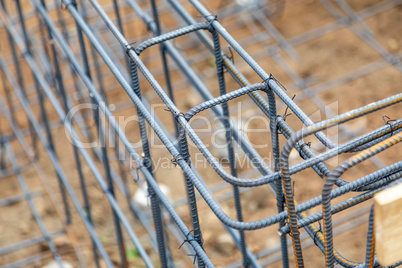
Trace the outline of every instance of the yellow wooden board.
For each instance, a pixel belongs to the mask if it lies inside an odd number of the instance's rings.
[[[378,193],[374,198],[375,210],[376,253],[379,261],[382,266],[387,266],[402,260],[402,184],[400,184]]]

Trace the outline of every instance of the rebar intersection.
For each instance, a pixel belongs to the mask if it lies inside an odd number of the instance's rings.
[[[10,3],[1,0],[1,21],[9,42],[9,58],[0,54],[4,95],[0,100],[2,119],[8,122],[10,135],[1,134],[2,173],[15,175],[43,236],[1,248],[0,253],[5,254],[19,248],[46,241],[57,264],[63,266],[62,256],[53,242],[53,237],[65,233],[72,239],[73,205],[89,233],[94,264],[99,267],[103,264],[111,268],[115,265],[101,240],[94,222],[88,178],[94,178],[109,202],[120,266],[128,267],[127,244],[133,245],[145,266],[153,267],[157,261],[163,267],[177,266],[169,237],[175,237],[180,246],[199,267],[214,267],[204,246],[198,202],[202,199],[228,232],[241,252],[242,260],[228,267],[261,267],[271,264],[272,259],[258,260],[272,252],[253,252],[246,241],[247,230],[255,230],[278,224],[281,236],[281,258],[284,267],[289,267],[287,233],[293,242],[293,254],[297,267],[304,267],[300,227],[304,229],[326,256],[326,266],[333,267],[335,261],[345,267],[367,266],[376,264],[373,245],[368,243],[366,263],[359,263],[346,259],[333,248],[331,215],[371,199],[373,195],[400,177],[402,166],[400,161],[386,167],[374,155],[400,141],[401,119],[387,120],[384,126],[340,144],[330,139],[322,131],[338,125],[346,136],[350,133],[343,123],[399,103],[402,99],[402,94],[397,94],[315,124],[289,95],[278,80],[262,68],[229,33],[221,24],[218,16],[210,12],[201,1],[190,0],[191,5],[202,15],[202,22],[197,22],[178,1],[168,0],[166,6],[157,4],[151,0],[152,19],[140,4],[132,0],[113,1],[112,9],[116,17],[116,25],[106,11],[107,7],[94,0],[78,2],[74,0],[52,1],[29,0],[32,11],[23,11],[22,0]],[[327,25],[290,41],[283,38],[270,21],[256,10],[250,14],[264,26],[277,43],[267,49],[271,56],[292,79],[295,87],[301,88],[302,98],[308,98],[321,109],[323,104],[318,93],[336,85],[368,74],[386,66],[394,66],[400,71],[399,55],[393,55],[377,42],[363,18],[400,4],[400,1],[385,1],[372,8],[355,13],[345,1],[335,1],[348,17],[342,17],[329,1],[322,1],[323,5],[341,23]],[[361,27],[352,30],[384,58],[378,63],[333,81],[312,86],[296,74],[280,54],[281,49],[295,59],[298,53],[291,46],[350,23],[350,19]],[[191,221],[185,221],[158,185],[152,159],[149,129],[155,134],[183,173]],[[273,165],[268,165],[259,153],[229,119],[232,112],[228,104],[246,94],[252,99],[251,105],[256,106],[268,118]],[[63,227],[55,232],[49,232],[31,200],[35,195],[26,186],[24,170],[33,168],[46,186],[49,179],[40,162],[42,156],[37,147],[38,140],[43,145],[43,149],[54,168],[61,198],[55,197],[50,186],[47,193],[56,205]],[[180,36],[197,36],[197,41],[205,45],[214,58],[212,80],[219,85],[219,97],[213,97],[212,91],[173,42]],[[228,153],[229,169],[222,166],[192,125],[191,118],[202,111],[211,111],[224,127]],[[187,136],[220,178],[231,186],[236,208],[236,219],[231,218],[222,208],[221,201],[214,198],[213,189],[193,166]],[[277,214],[255,221],[245,221],[241,198],[242,189],[260,187],[269,183],[276,197]],[[130,140],[131,133],[125,131],[110,105],[109,77],[124,90],[136,110],[141,148],[135,148]],[[322,195],[299,204],[295,200],[291,176],[311,167],[318,176],[327,180]],[[332,170],[323,162],[343,153],[356,153],[353,166],[369,157],[379,169],[351,182],[339,178],[347,167],[343,164]],[[64,122],[65,133],[71,137],[75,169],[77,173],[81,199],[75,194],[70,172],[63,169],[63,152],[57,150],[57,122]],[[188,110],[178,109],[181,99],[174,94],[177,89],[171,78],[179,72],[205,101]],[[141,21],[154,36],[139,44],[130,42],[123,33],[123,8],[130,11],[130,15]],[[222,50],[221,41],[228,44],[261,79],[260,83],[250,83]],[[156,262],[141,240],[117,196],[124,197],[130,212],[147,231],[152,249],[160,256]],[[236,143],[255,166],[252,174],[260,173],[258,178],[241,177],[236,166]],[[184,21],[186,26],[162,34],[159,15],[168,8]],[[140,55],[153,45],[159,45],[163,72],[157,72],[148,67]],[[152,216],[132,200],[130,188],[134,184],[130,177],[149,194]],[[150,101],[145,94],[150,88],[171,115],[171,124],[150,111]],[[279,105],[285,105],[306,127],[295,132],[278,112]],[[317,154],[301,139],[313,134],[326,151]],[[330,200],[352,191],[363,192],[357,197],[332,206]],[[11,267],[24,266],[48,256],[39,255],[7,264]],[[292,165],[288,164],[292,148],[298,151],[303,161]],[[67,115],[78,105],[87,105],[92,111],[75,113],[74,117]],[[38,18],[38,32],[28,30],[27,20],[33,18]],[[29,122],[26,129],[21,129],[18,110],[22,112]],[[236,90],[228,90],[228,74],[239,84]],[[308,216],[306,211],[322,204],[324,211]],[[85,263],[79,245],[73,246],[80,264]],[[98,145],[86,148],[76,136]],[[32,78],[26,78],[21,65],[29,68]],[[315,223],[323,218],[324,230],[320,231]],[[23,161],[18,161],[16,150],[22,148]],[[287,139],[286,145],[280,145],[279,132]],[[166,90],[161,86],[160,75],[165,79]],[[373,235],[374,229],[369,227],[368,238]],[[168,128],[173,124],[174,135]],[[331,190],[332,184],[336,184],[338,188]]]

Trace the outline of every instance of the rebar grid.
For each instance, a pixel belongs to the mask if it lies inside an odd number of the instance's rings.
[[[226,267],[265,267],[275,263],[284,267],[304,267],[308,261],[302,251],[315,244],[324,254],[322,266],[373,267],[378,264],[374,251],[373,211],[363,203],[401,177],[402,165],[398,151],[390,163],[376,156],[401,141],[402,118],[397,114],[378,115],[378,111],[392,106],[399,107],[402,100],[397,84],[393,86],[393,94],[380,94],[383,99],[372,99],[359,108],[338,112],[325,102],[323,93],[389,68],[398,73],[402,70],[399,53],[390,53],[378,39],[365,20],[401,6],[402,1],[384,1],[356,11],[345,1],[320,1],[320,5],[335,21],[287,39],[270,19],[284,12],[284,1],[197,1],[151,1],[0,0],[1,34],[6,41],[1,43],[0,63],[3,93],[0,97],[0,180],[17,180],[23,194],[4,195],[0,202],[2,208],[26,200],[41,234],[0,248],[0,255],[4,256],[46,242],[48,249],[35,255],[0,262],[5,267],[24,267],[31,264],[45,265],[53,257],[59,267],[67,267],[66,259],[81,267],[187,267],[193,264],[199,267],[217,266],[212,242],[219,233],[209,234],[208,214],[214,214],[213,221],[221,223],[239,250],[223,262]],[[377,60],[336,77],[316,82],[313,74],[302,77],[294,64],[300,60],[299,46],[318,39],[345,27],[377,55]],[[365,222],[369,222],[362,262],[350,260],[334,248],[333,236],[349,231]],[[264,132],[265,150],[259,150],[232,119],[242,114],[239,104],[250,114],[258,114],[269,122]],[[262,208],[258,218],[246,209],[246,193],[262,189],[274,208]],[[38,211],[34,199],[44,196],[50,199],[59,221],[55,230]],[[217,133],[201,131],[206,124],[195,121],[201,115],[207,115],[209,126],[224,133],[224,157],[218,156],[210,138]],[[352,130],[346,122],[374,114],[386,125]],[[357,179],[341,178],[342,173],[367,159],[373,166],[358,173]],[[297,184],[313,183],[313,174],[325,180],[320,192],[306,191],[299,193]],[[279,228],[277,245],[254,249],[257,243],[273,237]],[[72,250],[66,252],[55,243],[59,235],[67,237]],[[32,178],[42,182],[44,191],[29,189],[27,182]],[[309,105],[330,119],[313,121]],[[233,38],[238,26],[248,33],[245,38]],[[159,160],[168,157],[171,168],[158,166]],[[136,125],[128,129],[126,119],[134,114]],[[243,171],[240,155],[253,164]],[[140,192],[147,201],[145,206],[134,197]],[[280,69],[261,67],[267,60]],[[194,93],[202,98],[197,102],[187,100]],[[262,230],[257,241],[250,231]],[[199,155],[207,165],[199,167]],[[340,161],[333,165],[327,161],[335,158]],[[303,201],[298,204],[294,196],[298,194]],[[340,132],[327,136],[334,127]],[[337,217],[341,211],[354,211]],[[165,183],[174,197],[165,191]],[[88,232],[76,231],[84,226]],[[227,204],[235,209],[228,213]],[[294,148],[299,154],[290,154]]]

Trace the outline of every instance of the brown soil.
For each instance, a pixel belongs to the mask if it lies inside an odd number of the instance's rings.
[[[300,78],[314,81],[310,84],[325,104],[333,104],[335,114],[339,114],[398,93],[402,78],[398,69],[384,63],[383,67],[369,74],[321,92],[319,88],[322,83],[336,79],[375,62],[379,62],[384,59],[348,27],[340,27],[339,29],[293,47],[301,59],[293,60],[283,50],[277,49],[278,54]],[[38,152],[40,156],[37,162],[48,180],[44,185],[33,168],[26,169],[22,173],[31,191],[38,191],[43,194],[33,199],[50,232],[63,228],[61,198],[54,170],[43,146],[39,146]],[[299,35],[335,21],[318,0],[293,0],[286,2],[285,8],[270,20],[287,40],[292,40]],[[335,230],[344,226],[353,226],[335,237],[335,245],[339,252],[350,260],[364,262],[367,228],[367,208],[371,205],[370,201],[333,216],[339,223]],[[241,254],[232,243],[225,240],[223,226],[204,201],[200,198],[198,203],[205,250],[217,268],[241,260]],[[268,54],[268,46],[276,47],[273,38],[245,46],[246,51],[254,58],[267,73],[271,73],[287,87],[289,96],[296,94],[295,102],[315,121],[325,120],[326,116],[303,91],[293,86],[294,82],[278,62]],[[0,248],[41,234],[26,202],[20,202],[0,208]],[[84,165],[96,231],[115,264],[119,267],[119,259],[110,207],[106,198],[88,167]],[[374,33],[377,41],[390,52],[399,56],[402,51],[402,9],[400,5],[364,20]],[[79,261],[75,250],[80,252],[88,267],[94,266],[89,235],[77,213],[73,208],[73,223],[68,229],[68,233],[54,240],[63,258],[78,267]],[[215,97],[220,93],[215,75],[213,58],[192,36],[179,39],[175,44],[178,48],[182,48],[195,69],[203,75],[204,81]],[[270,188],[264,186],[246,191],[241,196],[245,221],[256,221],[276,214],[276,198]],[[65,172],[80,199],[81,193],[71,145],[66,138],[62,125],[53,129],[58,154]],[[295,183],[295,199],[300,203],[318,195],[322,192],[323,181],[310,169],[291,176]],[[384,125],[382,114],[394,119],[401,118],[401,106],[397,105],[346,124],[348,131],[355,135],[364,133]],[[158,168],[155,173],[157,181],[170,187],[172,203],[186,197],[184,181],[180,169],[170,164],[168,168]],[[184,112],[203,101],[177,70],[173,69],[172,78],[178,108]],[[247,245],[255,253],[267,248],[274,248],[280,244],[276,225],[260,230],[246,232]],[[114,78],[107,78],[109,103],[116,104],[117,109],[114,115],[128,117],[137,113],[127,96]],[[43,243],[1,256],[0,266],[40,253],[46,254],[43,259],[27,267],[41,267],[52,260],[48,247]],[[119,191],[116,198],[157,268],[158,257],[152,249],[145,229],[131,214],[122,195]],[[173,135],[173,122],[170,114],[164,110],[163,103],[142,76],[141,87],[150,104],[159,105],[155,113]],[[250,26],[240,20],[238,16],[218,19],[240,43],[254,35]],[[233,118],[240,112],[244,120],[254,115],[263,115],[247,96],[229,103]],[[165,89],[165,84],[158,50],[155,46],[140,57]],[[303,241],[306,267],[324,267],[324,256],[309,238]],[[125,25],[127,40],[140,42],[150,36],[137,18]],[[15,176],[0,177],[0,199],[22,193]],[[343,179],[352,181],[378,169],[372,162],[366,161],[344,174]],[[191,267],[191,261],[182,250],[174,250],[181,245],[169,234],[172,253],[179,267]],[[262,82],[260,77],[234,52],[234,63],[250,82]],[[198,170],[208,187],[223,181],[208,164]],[[377,156],[386,165],[394,163],[401,157],[399,145]],[[171,159],[170,154],[161,145],[161,141],[157,138],[151,150],[154,159]],[[139,143],[139,131],[134,121],[125,127],[125,132],[131,142]],[[165,29],[177,29],[177,20],[165,11],[160,16]],[[267,143],[269,133],[250,133],[248,137],[253,144],[263,145]],[[237,218],[232,197],[219,203],[231,218]],[[348,1],[354,10],[359,11],[374,5],[378,1]],[[187,205],[179,205],[176,210],[191,230],[191,222]],[[19,144],[15,140],[11,144],[19,158],[19,164],[27,163],[28,158]],[[0,28],[0,42],[3,56],[10,57],[4,28]],[[290,126],[296,130],[304,127],[294,114],[286,118]],[[229,1],[205,1],[212,10],[216,10],[227,2],[228,8],[234,7]],[[239,88],[238,84],[226,73],[227,90],[231,91]],[[11,127],[0,112],[2,134],[11,132]],[[332,169],[353,154],[347,154],[327,163]],[[255,120],[250,123],[250,129],[268,129],[262,121]],[[20,127],[27,127],[26,115],[19,110],[17,116]],[[256,149],[261,156],[270,159],[271,151],[269,147]],[[243,168],[240,175],[250,178],[259,175],[248,168]],[[143,262],[137,257],[129,259],[131,267],[144,267]],[[28,65],[22,62],[27,84],[32,83]],[[227,187],[214,193],[217,199],[232,191]],[[197,131],[206,144],[211,142],[211,134]],[[47,101],[50,120],[58,120],[57,115]],[[284,114],[285,106],[277,97],[279,114]],[[334,200],[333,204],[343,201],[356,194],[349,194]],[[55,198],[57,207],[55,207],[46,193],[47,188]],[[138,185],[130,180],[129,187],[131,193],[138,189]],[[266,267],[282,267],[281,260],[272,262]],[[260,23],[251,22],[263,35],[265,31]],[[134,249],[129,237],[125,234],[128,250]],[[196,18],[197,14],[186,1],[184,5]],[[199,151],[191,145],[190,152],[194,158]],[[280,257],[279,251],[261,259]],[[223,51],[229,56],[227,44],[222,40]],[[317,139],[311,137],[312,148],[318,144]],[[121,14],[128,14],[132,11],[127,6]],[[295,267],[293,254],[290,254],[291,267]],[[39,119],[39,109],[36,104],[33,109]],[[361,216],[351,217],[359,211],[366,211]],[[243,104],[241,112],[236,109],[239,102]],[[281,147],[286,141],[281,135],[280,140]],[[103,172],[103,166],[97,161],[97,167]],[[312,209],[309,213],[320,211],[319,207]],[[211,118],[211,114],[204,112],[200,114]],[[117,164],[113,160],[113,168],[118,171]],[[217,151],[210,146],[211,151],[217,156]],[[198,122],[191,122],[196,126],[203,126]],[[68,19],[69,26],[73,27],[72,20]],[[4,100],[4,88],[0,94]],[[148,8],[148,3],[140,5]],[[63,72],[69,69],[64,65]],[[244,16],[248,11],[241,11]],[[35,21],[29,27],[34,27]],[[104,4],[111,2],[104,0]],[[105,67],[104,72],[109,74]]]

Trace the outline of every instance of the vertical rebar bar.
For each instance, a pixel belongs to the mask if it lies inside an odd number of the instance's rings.
[[[342,153],[355,153],[373,146],[379,146],[391,136],[400,135],[402,128],[401,120],[385,120],[387,125],[342,144],[333,143],[322,131],[332,126],[402,101],[402,94],[365,106],[348,118],[344,115],[315,124],[279,85],[279,81],[259,66],[256,58],[249,55],[243,41],[248,44],[257,44],[253,35],[241,40],[235,40],[222,25],[223,21],[205,8],[206,4],[198,0],[188,0],[210,23],[198,23],[174,0],[168,0],[170,6],[154,0],[150,0],[151,7],[146,13],[132,0],[125,1],[156,37],[144,42],[166,39],[159,42],[161,66],[155,67],[167,79],[163,89],[158,82],[153,69],[148,68],[139,57],[139,52],[128,43],[123,32],[123,22],[140,21],[132,14],[122,14],[123,2],[117,0],[101,6],[97,0],[89,0],[97,15],[86,11],[84,2],[79,12],[75,0],[62,0],[76,26],[77,34],[71,34],[70,24],[65,20],[58,0],[50,1],[48,12],[43,10],[46,0],[28,0],[38,10],[26,11],[22,0],[17,0],[18,14],[13,14],[13,8],[4,14],[7,3],[1,0],[0,19],[10,44],[9,60],[0,55],[1,73],[8,105],[1,108],[12,129],[11,135],[0,129],[0,144],[15,136],[27,153],[31,148],[24,143],[24,134],[37,136],[54,166],[59,182],[66,190],[90,234],[96,265],[101,266],[100,257],[104,257],[107,267],[113,265],[99,240],[92,223],[88,184],[86,173],[82,170],[81,161],[86,163],[109,202],[122,266],[128,266],[121,228],[127,232],[147,267],[153,265],[115,198],[114,187],[118,187],[128,202],[131,210],[148,232],[152,247],[159,252],[161,267],[173,267],[165,221],[171,233],[179,242],[187,245],[185,252],[190,254],[193,248],[198,260],[198,267],[214,267],[204,250],[202,234],[203,225],[197,199],[202,198],[223,225],[241,251],[242,259],[232,266],[258,267],[272,262],[273,257],[262,261],[263,254],[251,252],[247,246],[244,234],[246,230],[256,230],[279,224],[281,235],[281,245],[275,252],[283,251],[273,258],[282,259],[283,267],[289,267],[286,238],[289,231],[292,238],[298,267],[303,267],[302,250],[305,235],[299,235],[302,227],[312,239],[305,244],[314,243],[331,259],[328,266],[336,262],[346,267],[372,267],[379,264],[374,257],[374,238],[373,213],[369,219],[365,263],[353,262],[342,257],[335,249],[327,250],[331,243],[333,225],[325,223],[323,234],[316,224],[322,217],[326,223],[332,214],[348,209],[371,198],[375,191],[379,191],[401,175],[400,162],[374,172],[352,182],[329,178],[326,183],[334,183],[340,188],[333,190],[326,184],[323,194],[299,204],[294,199],[291,175],[311,167],[323,180],[332,172],[323,162]],[[58,126],[49,111],[48,104],[64,122],[66,113],[74,102],[69,93],[78,95],[78,104],[90,98],[100,148],[90,148],[95,155],[90,156],[85,149],[74,146],[74,155],[84,206],[83,210],[62,168],[65,154],[56,154],[54,146],[59,146],[54,131]],[[187,117],[180,111],[174,100],[173,87],[177,90],[172,70],[184,76],[205,101],[195,107],[215,115],[224,126],[228,150],[230,173],[219,163]],[[189,230],[155,181],[147,127],[152,129],[173,158],[172,162],[180,167],[184,174],[186,190],[193,230]],[[273,162],[271,168],[236,127],[230,124],[228,101],[248,94],[253,102],[245,102],[258,108],[269,121]],[[276,193],[277,214],[250,222],[243,218],[240,195],[247,188],[260,187],[269,183]],[[216,173],[217,180],[225,180],[217,184],[233,187],[228,196],[234,196],[237,218],[231,219],[222,208],[222,202],[228,198],[214,198],[216,189],[207,184],[191,163],[187,134]],[[174,31],[175,33],[205,24],[193,31],[207,47],[195,56],[188,56],[186,49],[179,51],[171,44],[179,35],[162,32],[162,19],[172,6],[187,24],[194,24]],[[120,156],[129,155],[141,173],[139,185],[145,178],[151,200],[151,209],[155,231],[149,223],[151,215],[137,208],[131,199],[125,168],[130,164]],[[303,98],[313,97],[327,89],[364,76],[391,64],[396,64],[397,54],[391,55],[379,52],[385,58],[378,65],[365,67],[330,81],[305,90]],[[129,105],[135,106],[139,120],[139,129],[144,157],[140,157],[113,116]],[[140,79],[143,74],[150,92],[156,93],[174,119],[174,128],[180,144],[176,144],[164,120],[159,121],[150,111],[147,98],[141,96]],[[378,51],[377,42],[364,25],[364,19],[378,13],[375,8],[386,9],[397,5],[397,1],[373,5],[368,11],[355,12],[341,0],[334,0],[352,20],[357,21],[362,30],[356,34]],[[317,135],[321,146],[331,147],[328,151],[315,154],[303,141],[303,131],[296,132],[285,122],[286,116],[277,116],[281,105],[287,105],[306,126],[305,130]],[[220,38],[224,38],[240,55],[257,75],[263,79],[263,83],[252,85],[221,50]],[[197,74],[199,55],[215,56],[220,95],[215,98],[208,83],[213,74]],[[78,133],[91,141],[91,127],[85,113],[83,122],[81,111],[76,117],[65,121],[65,128],[72,137]],[[287,40],[281,36],[282,41],[293,46],[343,27],[332,23],[310,32]],[[259,163],[250,173],[242,173],[237,169],[235,140],[250,159]],[[116,79],[130,99],[115,112],[109,110],[107,104],[115,99],[114,84],[108,82],[110,78]],[[293,90],[298,86],[303,88],[309,83],[299,77],[281,56],[273,55],[282,69],[294,79]],[[226,94],[224,67],[242,88]],[[29,126],[23,130],[16,127],[15,109],[27,114]],[[352,191],[365,193],[331,207],[331,200]],[[71,50],[66,42],[70,37],[81,50],[81,61]],[[303,161],[290,166],[290,152],[295,147]],[[322,212],[307,216],[304,211],[322,204],[326,205]],[[30,19],[37,15],[43,24],[38,27],[29,27]],[[93,160],[100,159],[103,166],[106,183]],[[288,140],[284,148],[280,150],[278,131]],[[23,72],[27,66],[33,75],[32,86]],[[256,34],[258,22],[250,20],[251,35]],[[32,111],[36,104],[40,108],[39,123]],[[129,60],[129,76],[119,63]],[[59,25],[49,16],[55,6]],[[12,63],[20,71],[12,75],[8,69]],[[114,146],[115,159],[110,157],[107,146]],[[45,28],[51,43],[44,46]],[[267,47],[272,51],[281,48],[281,43]],[[116,15],[117,27],[109,17],[111,13]],[[91,71],[96,72],[96,87],[91,78]],[[200,29],[212,31],[212,40]],[[22,265],[28,263],[31,259],[9,264]],[[161,212],[165,207],[171,218],[166,218]],[[124,154],[117,149],[121,142],[125,148]],[[256,91],[267,92],[268,101]],[[88,96],[81,91],[82,85],[89,90]],[[90,60],[85,47],[86,41],[90,48]],[[312,99],[315,106],[323,102],[319,99]],[[71,77],[61,72],[70,68]],[[257,15],[259,22],[264,24],[265,19]],[[7,148],[13,150],[14,143],[8,143]],[[15,92],[15,100],[6,78]],[[4,164],[4,156],[0,160],[0,169]],[[115,164],[119,166],[119,172],[114,171]],[[14,173],[21,175],[19,166]],[[369,157],[358,153],[356,157]],[[49,78],[52,69],[55,77]],[[131,175],[138,176],[132,168]],[[285,211],[283,197],[287,203]],[[255,179],[257,173],[263,174]],[[284,225],[287,218],[289,226]]]
[[[151,201],[151,205],[152,213],[154,220],[158,245],[160,261],[163,268],[167,268],[168,266],[167,250],[165,242],[165,237],[159,200],[154,191],[153,188],[148,185],[148,193],[150,197]],[[138,119],[139,125],[140,135],[142,143],[143,153],[143,164],[149,171],[153,176],[153,170],[152,161],[145,123],[142,113],[138,108],[137,110]],[[141,99],[141,93],[136,64],[133,60],[130,59],[130,67],[132,87],[135,94]]]
[[[63,76],[61,71],[57,53],[54,42],[50,43],[52,57],[53,61],[53,66],[58,90],[62,97],[63,106],[66,114],[68,114],[70,109],[67,98],[63,81]],[[91,207],[87,191],[85,180],[77,147],[72,143],[75,163],[77,170],[79,179],[84,202],[84,207],[86,214],[87,212],[89,222],[93,225]],[[100,267],[99,258],[98,252],[97,252],[94,241],[92,239],[92,246],[96,267]],[[46,25],[46,29],[48,36],[49,41],[54,39],[48,25]],[[41,4],[47,12],[47,8],[45,0],[41,0]]]
[[[274,166],[274,172],[280,171],[280,165],[279,161],[280,155],[278,131],[278,126],[277,121],[278,117],[276,107],[276,103],[275,96],[272,89],[268,86],[269,88],[267,92],[267,95],[269,103],[270,128],[271,134],[271,140],[272,144],[271,146],[273,154]],[[281,180],[278,180],[275,185],[276,185],[276,196],[278,214],[284,211],[284,197]],[[288,248],[287,244],[287,240],[286,236],[280,236],[281,242],[282,263],[284,268],[288,268],[289,266]],[[285,226],[285,220],[281,220],[279,224],[279,228]]]
[[[237,177],[236,160],[236,156],[233,145],[232,128],[228,104],[227,102],[223,102],[222,107],[224,119],[225,136],[227,144],[228,155],[231,175]],[[221,48],[220,44],[219,35],[211,24],[210,27],[210,31],[213,37],[214,47],[215,60],[219,85],[220,95],[226,94],[226,89],[224,75],[224,71]],[[241,202],[239,188],[233,185],[234,199],[238,221],[241,222],[243,221]],[[250,266],[246,250],[246,245],[245,234],[243,230],[239,231],[240,239],[240,248],[243,258],[243,264],[245,268]]]

